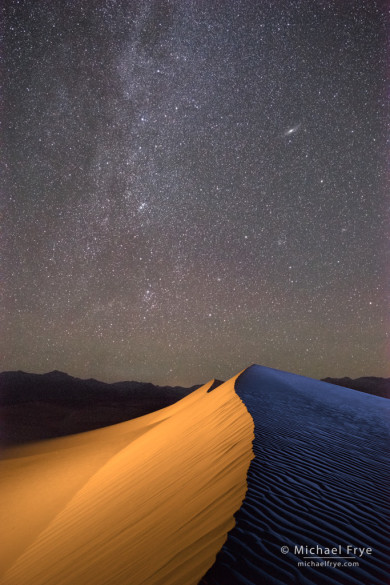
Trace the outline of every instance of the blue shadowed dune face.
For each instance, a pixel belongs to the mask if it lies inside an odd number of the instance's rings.
[[[390,400],[299,376],[259,366],[251,366],[236,381],[236,389],[255,422],[254,458],[249,471],[247,496],[236,518],[237,522],[215,563],[201,583],[209,585],[330,584],[351,584],[387,585],[389,581],[389,546],[390,506],[388,494],[390,475]]]

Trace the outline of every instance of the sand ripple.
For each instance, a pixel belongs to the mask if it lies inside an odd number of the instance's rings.
[[[389,447],[390,403],[386,399],[332,386],[325,383],[253,365],[239,378],[235,388],[244,401],[255,422],[254,458],[249,471],[247,496],[237,516],[237,522],[213,567],[202,582],[211,585],[325,584],[388,585],[390,549],[389,545],[390,503],[388,498],[390,473]],[[297,567],[303,554],[294,554],[294,545],[331,547],[341,545],[344,549],[348,545],[372,547],[374,553],[358,559],[359,567]],[[281,546],[289,546],[290,554],[282,555]]]

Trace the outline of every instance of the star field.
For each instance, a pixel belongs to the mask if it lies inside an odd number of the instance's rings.
[[[2,113],[5,154],[2,242],[4,261],[2,368],[42,372],[59,369],[76,376],[108,380],[135,379],[163,384],[193,384],[215,377],[226,378],[254,362],[310,376],[387,375],[385,350],[388,340],[386,264],[387,104],[386,100],[388,12],[385,2],[301,0],[266,1],[238,0],[222,2],[97,0],[39,1],[8,0],[4,9],[3,27],[4,101]]]

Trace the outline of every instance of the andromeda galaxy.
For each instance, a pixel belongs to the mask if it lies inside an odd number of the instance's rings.
[[[295,126],[290,128],[284,132],[284,136],[288,136],[293,134],[296,133],[299,129],[301,125],[302,124],[299,124]]]

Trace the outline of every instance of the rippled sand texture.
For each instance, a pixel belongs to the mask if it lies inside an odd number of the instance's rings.
[[[390,400],[335,386],[307,378],[253,365],[237,381],[236,390],[245,403],[255,422],[254,458],[248,476],[248,493],[236,518],[237,522],[213,567],[202,582],[211,585],[247,585],[316,584],[384,585],[389,583],[390,471]],[[345,556],[347,546],[372,547],[373,553],[358,559],[359,567],[316,567],[304,568],[297,565],[304,555],[294,553],[294,545],[332,547],[341,545]],[[291,551],[283,556],[280,548],[287,545]]]
[[[234,522],[233,513],[240,507],[246,491],[246,474],[252,455],[253,421],[234,390],[235,377],[209,393],[206,385],[170,407],[137,419],[95,431],[8,450],[0,463],[2,548],[1,583],[5,585],[191,585],[195,585],[212,564]]]

